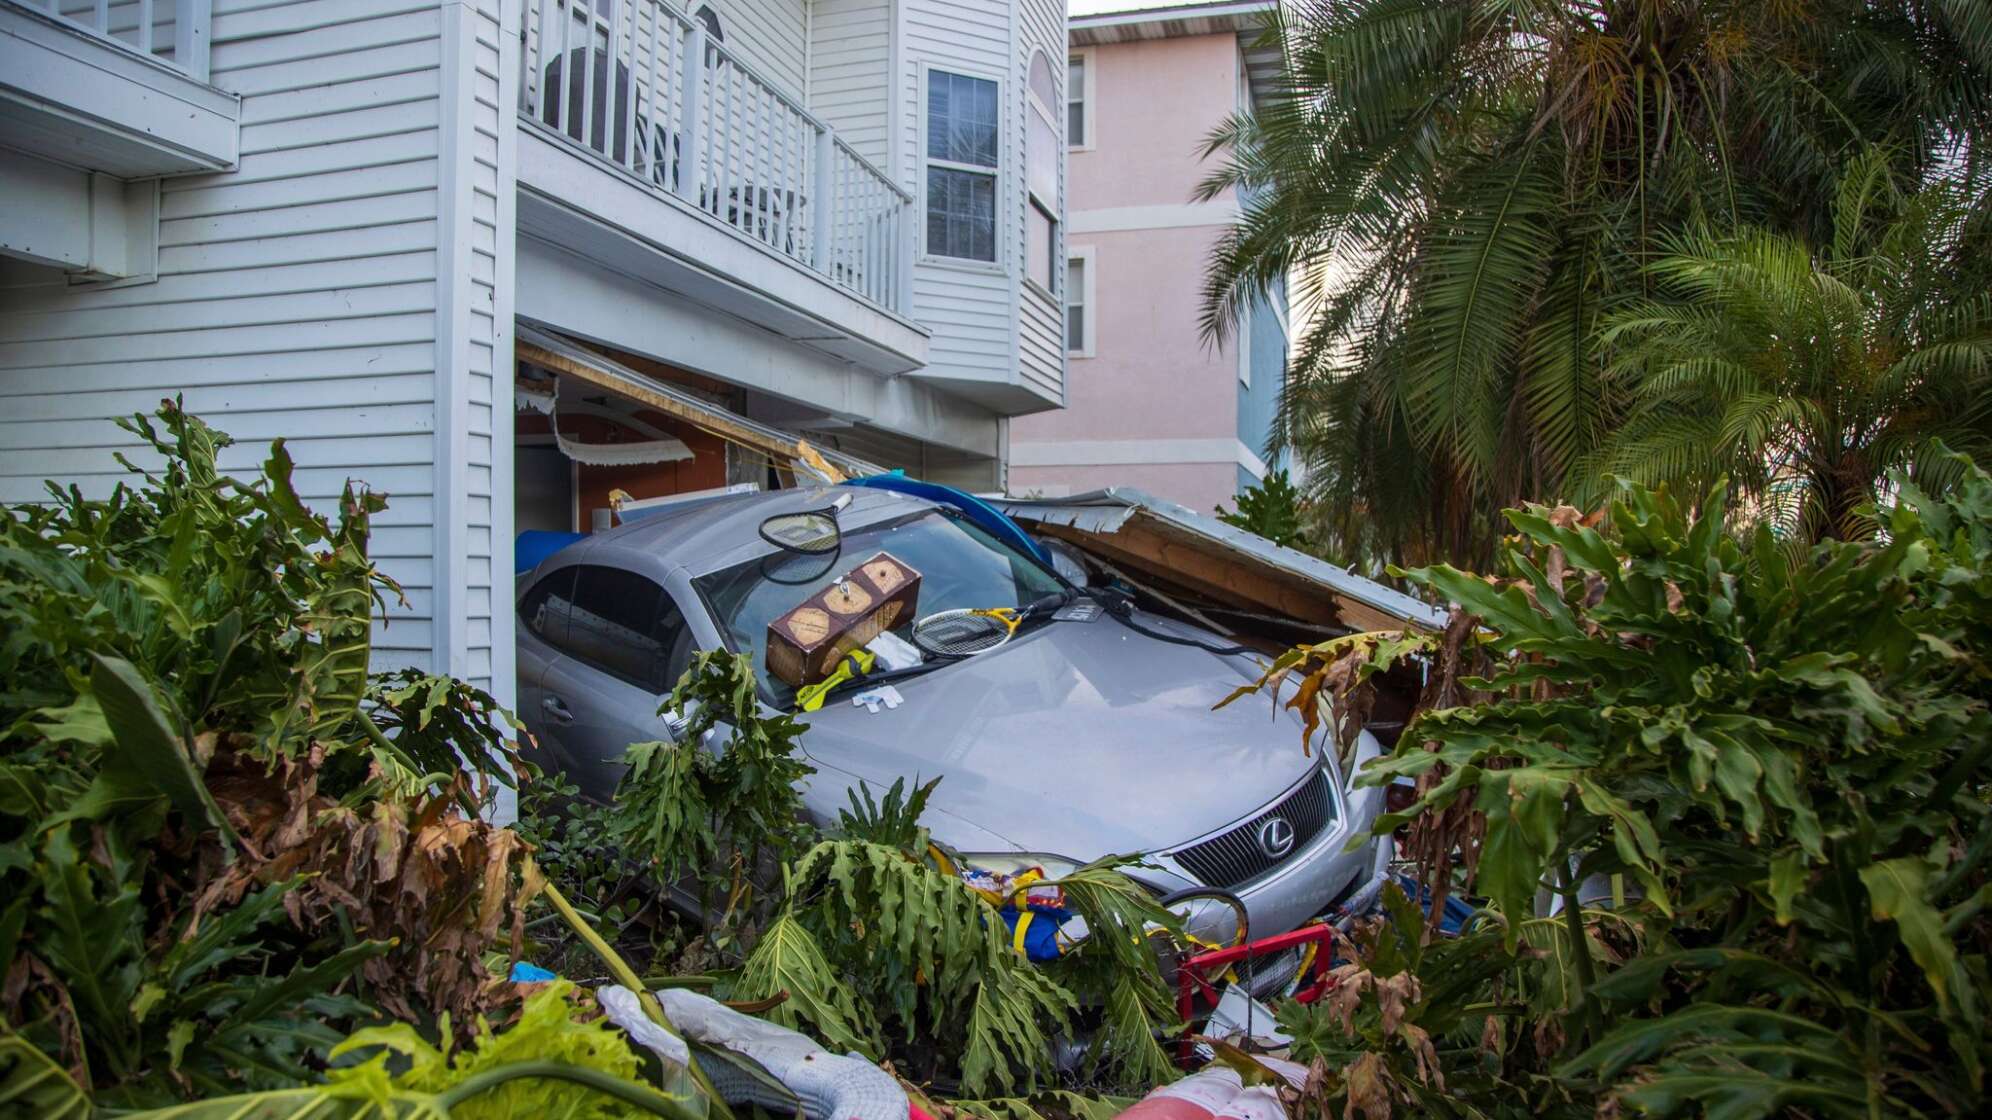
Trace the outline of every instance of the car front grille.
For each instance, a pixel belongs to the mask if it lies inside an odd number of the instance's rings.
[[[1310,845],[1334,817],[1335,810],[1326,772],[1318,771],[1283,798],[1254,817],[1219,834],[1170,853],[1179,864],[1207,886],[1228,888],[1254,880],[1275,870]],[[1279,856],[1269,855],[1260,844],[1260,833],[1274,817],[1283,819],[1293,832],[1292,844]]]

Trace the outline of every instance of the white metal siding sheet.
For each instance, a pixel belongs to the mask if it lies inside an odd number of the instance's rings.
[[[913,272],[913,318],[931,329],[928,374],[1001,382],[1013,377],[1015,273],[1022,177],[1021,144],[1017,142],[1014,102],[1019,84],[1013,73],[1009,3],[964,3],[959,0],[901,0],[903,47],[900,77],[905,183],[924,207],[923,75],[929,66],[1003,80],[1005,116],[999,176],[998,217],[999,273],[920,262]],[[924,229],[924,210],[915,220]]]
[[[431,664],[435,545],[439,13],[436,4],[419,0],[309,0],[303,3],[216,0],[212,31],[213,83],[244,94],[241,170],[166,181],[163,186],[158,281],[109,289],[21,288],[0,296],[0,501],[36,500],[44,477],[59,477],[100,496],[125,476],[112,456],[133,446],[109,418],[152,408],[160,398],[183,393],[187,406],[241,441],[222,453],[225,469],[252,472],[281,435],[299,466],[295,481],[313,504],[328,511],[349,476],[390,495],[390,508],[376,521],[372,553],[411,601],[376,629],[377,667]]]
[[[814,0],[810,17],[809,109],[833,127],[850,146],[880,168],[889,167],[891,20],[891,0]]]

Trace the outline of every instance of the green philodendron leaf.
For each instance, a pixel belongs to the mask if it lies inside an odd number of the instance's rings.
[[[1942,915],[1925,897],[1930,865],[1921,857],[1905,857],[1878,862],[1861,870],[1860,877],[1869,894],[1872,914],[1876,920],[1893,920],[1910,955],[1922,969],[1942,1005],[1947,1008],[1950,1002],[1949,983],[1956,964],[1956,950],[1945,930]]]
[[[791,1029],[806,1030],[836,1050],[875,1054],[874,1032],[862,1010],[853,1000],[851,990],[835,973],[817,942],[791,913],[784,912],[763,935],[744,965],[732,998],[758,1000],[785,993],[788,997],[762,1016]]]
[[[117,790],[164,794],[187,819],[214,827],[232,841],[235,832],[212,798],[180,736],[160,708],[152,688],[134,666],[120,658],[93,654],[95,662],[90,684],[117,742],[107,752],[100,777],[109,779]]]
[[[1526,768],[1499,773],[1507,775],[1509,795],[1516,824],[1521,828],[1530,848],[1545,860],[1560,847],[1566,797],[1575,783],[1570,777],[1538,768]]]
[[[61,1066],[38,1049],[10,1031],[0,1028],[0,1115],[36,1120],[88,1120],[94,1114],[90,1099]]]
[[[1788,925],[1793,917],[1792,904],[1807,882],[1809,874],[1803,853],[1785,852],[1771,858],[1768,888],[1773,900],[1775,920],[1781,925]]]
[[[106,746],[114,741],[114,735],[95,696],[85,691],[68,705],[41,709],[33,726],[35,731],[53,742],[75,742],[98,747]]]

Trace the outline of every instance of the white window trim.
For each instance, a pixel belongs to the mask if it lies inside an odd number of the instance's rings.
[[[1084,280],[1081,293],[1081,305],[1087,313],[1082,329],[1081,349],[1067,351],[1067,357],[1073,359],[1088,359],[1096,357],[1096,344],[1099,322],[1099,312],[1095,296],[1097,284],[1096,246],[1090,245],[1076,246],[1068,244],[1064,256],[1068,263],[1075,258],[1081,260],[1084,266]],[[1061,322],[1065,311],[1066,303],[1061,295],[1060,300]],[[1069,284],[1069,275],[1061,277],[1061,288]]]
[[[1083,152],[1096,150],[1098,137],[1095,117],[1096,99],[1096,52],[1091,48],[1074,48],[1067,51],[1068,60],[1077,59],[1081,61],[1083,74],[1083,88],[1081,92],[1082,113],[1081,117],[1086,143],[1078,145],[1067,143],[1067,152]],[[1067,78],[1069,82],[1069,65]]]
[[[1004,171],[1006,156],[1010,155],[1004,81],[1002,75],[969,67],[921,62],[918,72],[916,142],[918,161],[917,183],[918,215],[918,264],[1000,275],[1008,275],[1005,221],[1007,192]],[[929,157],[927,143],[931,76],[937,72],[993,82],[997,85],[998,127],[997,164],[994,168]],[[992,262],[930,253],[925,238],[928,200],[927,191],[929,166],[988,175],[995,179],[995,234],[996,256]]]

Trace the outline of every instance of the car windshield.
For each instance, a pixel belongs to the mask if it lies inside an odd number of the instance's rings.
[[[1035,562],[949,511],[932,510],[844,533],[840,551],[833,558],[776,552],[693,580],[733,650],[750,653],[766,699],[782,709],[793,705],[793,689],[765,669],[768,624],[874,555],[885,551],[921,574],[918,600],[895,628],[903,636],[915,618],[946,609],[1020,607],[1062,590],[1059,580]]]

